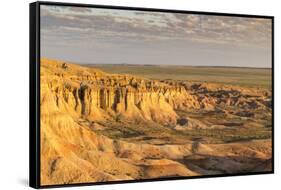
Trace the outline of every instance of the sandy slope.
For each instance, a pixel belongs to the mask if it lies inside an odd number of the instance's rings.
[[[72,183],[138,179],[177,176],[191,176],[200,175],[244,172],[267,171],[271,170],[271,139],[244,141],[229,143],[209,142],[168,135],[179,129],[169,129],[173,126],[181,127],[185,131],[185,125],[179,126],[177,123],[180,117],[176,110],[180,109],[186,111],[194,109],[214,110],[219,100],[211,97],[201,98],[187,91],[187,84],[184,86],[172,85],[166,82],[152,81],[127,75],[110,75],[96,69],[83,67],[73,64],[66,64],[62,62],[42,59],[41,67],[41,185]],[[268,110],[267,101],[262,101],[257,98],[242,102],[244,96],[239,99],[228,97],[225,104],[250,109],[254,106],[254,109]],[[132,129],[140,134],[144,133],[156,137],[164,134],[164,137],[172,137],[167,143],[155,143],[157,138],[152,141],[142,141],[137,139],[142,135],[136,135],[130,139],[124,139],[125,133],[125,125],[133,125]],[[271,92],[249,89],[240,89],[245,94],[250,95],[254,94],[264,98]],[[114,124],[124,125],[124,130],[118,128],[121,133],[120,138],[116,138],[111,135],[105,135],[115,130],[114,125],[106,124],[110,122]],[[191,119],[188,126],[195,131],[197,127],[205,128],[210,125],[197,121],[190,127]],[[160,129],[153,132],[152,126],[141,124],[148,121]],[[140,123],[141,129],[135,127],[136,123]],[[216,91],[216,85],[208,88]],[[231,87],[232,91],[237,89]]]

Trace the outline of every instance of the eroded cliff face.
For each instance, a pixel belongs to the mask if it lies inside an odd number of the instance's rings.
[[[62,63],[58,62],[46,63],[42,60],[42,73],[46,70],[54,71],[53,75],[50,74],[41,74],[42,82],[42,102],[47,94],[53,97],[57,107],[63,112],[68,112],[77,117],[87,117],[97,120],[107,118],[108,116],[117,117],[123,117],[150,120],[163,124],[176,123],[177,115],[174,110],[183,108],[186,109],[191,108],[195,109],[209,102],[200,103],[197,97],[188,93],[183,86],[173,86],[161,82],[138,78],[127,75],[109,75],[93,69],[88,71],[82,67],[74,71],[77,73],[69,74],[74,66],[70,64],[65,68],[62,67]]]
[[[151,120],[163,124],[175,124],[178,117],[175,110],[180,110],[201,109],[212,110],[221,106],[237,106],[246,109],[255,109],[261,107],[265,108],[270,106],[271,98],[270,92],[263,90],[246,90],[240,87],[229,87],[201,84],[190,84],[186,82],[175,82],[151,80],[136,77],[128,75],[109,75],[98,70],[80,67],[70,64],[65,65],[61,62],[48,61],[43,59],[41,72],[42,88],[42,102],[46,93],[53,98],[58,109],[63,112],[69,113],[77,117],[87,117],[97,120],[104,119],[108,117],[124,117],[138,119]]]
[[[90,182],[133,179],[138,179],[173,176],[190,176],[206,174],[234,173],[242,171],[251,171],[258,167],[272,167],[264,163],[271,159],[271,151],[265,148],[271,146],[271,141],[264,141],[244,143],[243,148],[239,149],[235,143],[224,146],[214,144],[206,145],[188,140],[175,132],[177,124],[200,127],[208,125],[181,117],[178,111],[192,111],[203,110],[210,111],[215,110],[235,116],[252,117],[256,110],[271,115],[271,93],[266,90],[217,85],[202,84],[178,81],[158,81],[127,75],[118,75],[108,74],[96,69],[58,61],[41,59],[41,87],[40,91],[41,119],[41,179],[42,185],[67,183]],[[124,133],[128,131],[138,132],[147,138],[157,133],[159,139],[163,138],[167,144],[157,143],[145,143],[141,140],[137,143],[116,139],[103,135],[102,131],[114,131],[116,122]],[[142,128],[146,128],[148,122],[155,124],[155,130],[150,126],[152,132],[137,128],[129,129],[124,126],[129,124],[136,125],[143,122]],[[247,165],[243,164],[244,160],[239,158],[251,153],[253,158],[247,158]],[[170,134],[175,135],[176,141],[169,140]],[[108,122],[115,124],[111,126],[101,125]],[[202,158],[203,155],[209,155],[213,159]],[[224,156],[234,157],[228,160],[224,160]],[[212,164],[214,168],[208,169],[207,164]],[[201,160],[202,167],[197,164],[197,160]],[[193,157],[196,153],[201,157]]]

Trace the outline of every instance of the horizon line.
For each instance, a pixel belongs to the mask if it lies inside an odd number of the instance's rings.
[[[66,62],[74,64],[83,65],[88,65],[86,66],[95,65],[112,65],[137,66],[167,66],[184,67],[206,67],[227,68],[241,68],[258,69],[271,69],[272,71],[272,66],[270,67],[264,67],[240,66],[230,66],[212,65],[190,65],[172,64],[137,64],[121,62],[117,63],[104,62],[102,63],[90,63],[82,62],[67,60],[58,59],[52,58],[42,57],[39,59],[48,59],[58,61]]]

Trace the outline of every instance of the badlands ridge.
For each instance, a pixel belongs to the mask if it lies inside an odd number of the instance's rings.
[[[41,58],[41,94],[40,98],[41,110],[41,184],[46,185],[140,179],[161,178],[179,176],[189,176],[223,174],[264,171],[271,171],[271,91],[264,89],[243,87],[217,84],[167,80],[152,80],[131,75],[109,74],[95,68]]]

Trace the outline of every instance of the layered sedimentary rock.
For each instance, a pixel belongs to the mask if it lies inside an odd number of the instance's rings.
[[[42,100],[44,97],[44,93],[49,93],[55,99],[58,109],[64,112],[68,112],[78,117],[81,116],[96,119],[102,119],[106,117],[105,112],[120,116],[150,120],[164,124],[175,123],[177,116],[174,110],[203,109],[210,110],[214,109],[220,105],[233,106],[238,106],[251,109],[255,109],[262,106],[266,107],[270,107],[270,92],[253,90],[248,92],[242,88],[235,89],[235,87],[219,89],[223,87],[200,85],[195,84],[191,85],[184,83],[171,83],[164,81],[150,80],[127,75],[110,75],[95,69],[84,68],[69,64],[67,67],[61,62],[48,61],[43,59],[42,64],[42,73],[41,77],[43,81],[42,92]],[[55,71],[54,75],[49,73]]]
[[[108,74],[96,69],[54,60],[41,59],[41,86],[40,90],[41,120],[41,181],[43,185],[53,184],[122,180],[177,176],[190,176],[208,174],[233,173],[246,170],[252,171],[258,167],[269,167],[267,163],[271,158],[271,152],[265,148],[271,146],[269,141],[243,143],[243,150],[239,149],[235,143],[224,146],[213,144],[207,145],[187,140],[182,143],[161,144],[135,143],[112,138],[97,133],[102,130],[112,130],[116,126],[101,125],[106,122],[114,122],[125,126],[125,121],[133,124],[143,122],[143,128],[147,127],[145,122],[151,122],[162,129],[173,130],[180,124],[179,128],[183,126],[192,126],[204,128],[209,127],[198,120],[186,118],[181,118],[177,111],[207,111],[218,110],[235,116],[252,117],[255,110],[260,110],[265,114],[271,114],[271,93],[263,89],[253,89],[230,86],[200,84],[183,81],[159,81],[127,75]],[[241,159],[252,153],[254,159],[248,158],[247,165],[242,164],[245,160]],[[214,168],[208,169],[207,164],[213,164]],[[211,156],[210,160],[202,155]],[[229,160],[224,160],[227,155]]]
[[[88,71],[82,67],[74,71],[73,75],[70,74],[74,66],[70,64],[67,68],[64,68],[60,62],[50,62],[42,60],[42,74],[47,70],[51,70],[56,69],[58,73],[45,75],[40,75],[43,81],[42,92],[42,99],[44,99],[45,93],[49,93],[55,99],[57,107],[62,111],[71,113],[78,117],[79,116],[87,117],[95,119],[102,119],[105,117],[104,113],[109,112],[113,114],[131,118],[151,120],[162,123],[175,123],[177,116],[173,109],[188,108],[199,108],[204,104],[209,104],[203,101],[200,103],[197,98],[197,97],[188,93],[183,86],[172,86],[161,82],[138,78],[126,75],[109,75],[92,69]]]

